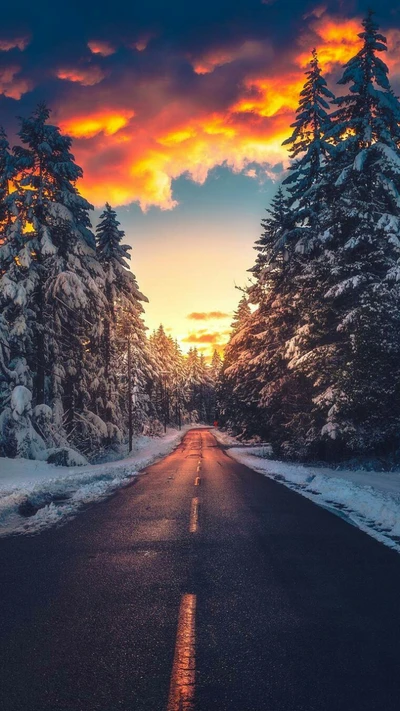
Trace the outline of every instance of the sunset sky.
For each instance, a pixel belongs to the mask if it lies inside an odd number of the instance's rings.
[[[331,88],[340,93],[334,85],[343,65],[358,49],[357,31],[371,2],[307,2],[296,0],[205,0],[197,4],[184,0],[133,2],[84,0],[57,6],[53,0],[23,1],[3,7],[0,34],[0,62],[1,120],[14,144],[18,115],[28,115],[38,102],[45,100],[53,111],[52,119],[74,138],[73,153],[85,172],[79,189],[96,207],[94,223],[105,200],[115,206],[133,252],[132,265],[142,290],[151,301],[146,309],[146,322],[151,330],[161,322],[186,350],[193,344],[209,352],[212,347],[226,342],[232,314],[241,295],[234,286],[245,286],[253,259],[252,245],[260,232],[259,224],[288,162],[281,144],[290,131],[311,50],[315,45]],[[395,90],[400,91],[400,7],[391,1],[379,0],[376,18],[388,38],[390,50],[386,58]]]

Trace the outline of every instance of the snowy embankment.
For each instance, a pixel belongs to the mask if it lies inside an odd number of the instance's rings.
[[[198,425],[186,425],[181,431],[170,429],[165,436],[158,438],[141,436],[135,440],[133,453],[123,460],[94,465],[70,467],[55,466],[41,461],[22,459],[10,459],[0,458],[0,536],[15,534],[27,534],[36,533],[64,521],[77,513],[82,506],[103,499],[118,488],[125,485],[141,470],[172,451],[179,443],[186,432]]]
[[[400,552],[400,473],[364,471],[338,470],[317,466],[308,466],[269,459],[270,451],[268,446],[240,447],[235,439],[221,432],[214,432],[219,442],[228,447],[227,452],[231,457],[250,468],[267,476],[285,485],[343,518],[386,545]]]

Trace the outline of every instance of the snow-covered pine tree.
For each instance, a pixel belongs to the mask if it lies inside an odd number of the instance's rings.
[[[127,414],[124,406],[125,394],[123,387],[121,392],[121,380],[117,362],[122,358],[127,368],[127,344],[129,339],[131,354],[131,369],[130,376],[133,380],[135,431],[139,431],[147,417],[146,408],[148,381],[152,369],[150,363],[144,325],[142,317],[143,309],[142,303],[149,301],[139,290],[136,278],[129,268],[131,246],[122,243],[125,234],[120,228],[116,213],[107,202],[96,229],[97,241],[97,255],[105,273],[105,294],[107,306],[103,314],[104,329],[101,342],[102,364],[104,375],[102,386],[102,395],[101,410],[109,431],[109,442],[119,439],[120,435],[117,424],[121,423],[121,406]],[[127,422],[126,417],[122,430],[126,432]]]
[[[400,218],[400,105],[390,86],[387,67],[377,54],[386,51],[386,42],[370,12],[363,23],[362,48],[346,65],[340,85],[349,85],[349,93],[334,100],[339,109],[333,115],[329,137],[335,144],[332,160],[327,163],[324,180],[330,187],[320,213],[315,255],[308,266],[308,309],[299,325],[291,367],[298,372],[303,371],[313,384],[313,425],[308,434],[310,450],[320,456],[339,456],[344,453],[378,451],[384,452],[397,447],[400,418],[399,394],[400,386],[399,298]]]
[[[21,208],[29,199],[28,195],[22,196],[14,191],[9,195],[9,185],[16,177],[16,164],[9,150],[9,145],[3,128],[0,135],[0,184],[1,198],[0,217],[0,310],[0,452],[7,456],[35,456],[44,446],[44,442],[32,423],[32,390],[33,384],[32,365],[33,343],[33,313],[29,307],[37,276],[36,270],[29,274],[28,269],[31,251],[35,249],[35,245],[30,234],[24,235],[24,222],[21,216]]]
[[[280,186],[276,194],[271,202],[271,207],[267,209],[267,217],[262,220],[261,224],[263,231],[261,237],[255,243],[255,248],[258,253],[255,264],[249,271],[253,273],[255,277],[261,278],[264,267],[274,258],[276,254],[282,252],[282,248],[286,245],[288,232],[292,227],[292,214],[289,207],[289,201]]]
[[[116,408],[121,414],[121,420],[118,424],[124,434],[128,433],[130,416],[129,410],[131,405],[132,427],[133,434],[159,434],[156,408],[153,398],[154,383],[157,378],[157,365],[153,357],[150,343],[146,337],[146,328],[142,319],[143,309],[139,301],[139,307],[136,311],[132,302],[125,308],[118,308],[116,327],[116,346],[111,363],[118,373],[117,389],[118,403]]]
[[[210,365],[210,375],[214,384],[218,382],[223,362],[222,358],[219,352],[215,349],[213,352],[213,354]]]
[[[187,405],[188,401],[188,387],[186,370],[184,358],[177,342],[165,333],[164,327],[161,325],[150,337],[150,344],[151,352],[155,365],[155,376],[152,389],[151,400],[155,407],[158,419],[161,423],[179,425],[188,419]]]
[[[9,149],[9,144],[4,129],[0,126],[0,414],[9,403],[13,378],[9,367],[10,361],[10,315],[7,309],[11,300],[5,295],[7,280],[2,280],[13,261],[14,256],[7,240],[7,229],[11,220],[10,207],[8,203],[8,185],[14,176],[14,166],[12,156]]]
[[[57,127],[48,123],[50,111],[40,104],[29,119],[21,119],[20,139],[22,144],[14,148],[15,172],[14,189],[9,198],[12,220],[7,232],[7,242],[14,256],[13,262],[6,274],[10,306],[14,311],[12,319],[13,329],[18,331],[19,371],[26,374],[20,380],[22,385],[29,390],[34,429],[42,436],[42,446],[65,444],[65,428],[75,445],[84,444],[87,450],[100,441],[105,426],[89,408],[96,386],[96,350],[102,306],[101,284],[104,276],[96,256],[94,236],[90,231],[89,211],[92,207],[78,193],[75,184],[82,173],[70,152],[71,138],[62,135]],[[35,452],[25,447],[23,456],[35,456]]]
[[[294,228],[290,238],[298,244],[303,244],[303,250],[307,242],[307,232],[302,231],[301,227],[313,227],[318,221],[320,206],[324,191],[324,169],[326,162],[332,154],[332,141],[328,138],[331,125],[331,120],[328,111],[335,98],[332,92],[328,89],[326,81],[322,74],[318,59],[317,52],[314,48],[308,71],[306,71],[307,80],[301,93],[295,122],[291,126],[293,130],[292,135],[284,141],[283,145],[289,146],[292,163],[289,169],[289,176],[282,182],[286,186],[291,198],[290,203],[293,211],[292,220]]]
[[[204,422],[206,418],[205,396],[206,384],[205,363],[196,347],[191,347],[188,352],[186,367],[187,382],[189,390],[189,410],[192,422]]]
[[[121,243],[126,234],[120,229],[115,211],[107,204],[97,228],[97,252],[106,275],[105,293],[107,301],[107,308],[104,314],[104,333],[102,343],[104,358],[105,390],[103,398],[103,405],[111,437],[116,438],[116,423],[123,423],[122,429],[126,434],[129,417],[129,397],[126,386],[131,380],[132,413],[134,434],[143,431],[144,426],[148,429],[150,420],[154,415],[150,400],[151,384],[155,376],[155,366],[151,356],[143,318],[143,303],[149,300],[140,292],[136,278],[129,268],[130,253],[131,247]]]
[[[170,379],[170,417],[172,422],[176,425],[181,426],[187,419],[187,405],[189,394],[189,389],[187,381],[185,359],[177,340],[173,340],[173,346],[171,343],[171,361],[172,365]]]
[[[255,337],[259,330],[258,314],[250,310],[248,295],[243,294],[234,315],[232,323],[232,333],[229,341],[225,348],[224,359],[217,390],[217,408],[221,425],[227,427],[236,434],[244,436],[251,435],[258,431],[259,427],[260,414],[258,409],[259,395],[259,385],[250,365],[253,355],[253,346]]]
[[[210,422],[219,419],[219,408],[217,403],[218,399],[218,392],[220,385],[220,381],[223,364],[223,360],[219,352],[215,348],[209,368],[209,372],[211,384],[210,411]]]

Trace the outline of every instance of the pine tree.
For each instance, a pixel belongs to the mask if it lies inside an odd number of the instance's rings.
[[[223,362],[221,356],[217,350],[214,350],[210,365],[210,375],[214,383],[218,383],[217,382],[219,378]]]
[[[271,261],[276,255],[282,251],[282,247],[286,244],[288,232],[292,226],[292,215],[289,206],[289,200],[285,196],[281,186],[279,188],[271,203],[271,207],[267,209],[267,217],[262,220],[261,225],[263,229],[263,233],[259,240],[255,242],[255,248],[258,253],[255,265],[249,270],[258,278],[262,278],[263,270]]]
[[[333,94],[328,88],[319,65],[317,52],[314,48],[308,71],[306,71],[307,80],[301,93],[296,120],[291,126],[294,130],[291,136],[282,143],[290,147],[290,156],[293,162],[290,168],[290,174],[284,181],[291,196],[292,202],[296,202],[302,210],[302,218],[312,219],[312,210],[318,207],[318,203],[313,205],[317,194],[312,189],[318,186],[323,176],[324,167],[332,152],[332,147],[328,137],[331,124],[331,120],[329,115],[330,103],[336,99]]]
[[[159,422],[181,426],[184,422],[189,421],[188,407],[189,397],[189,387],[185,359],[176,340],[166,334],[164,329],[162,325],[151,335],[150,340],[151,353],[155,364],[155,375],[151,399],[155,406]]]
[[[8,202],[9,182],[14,178],[14,163],[9,148],[9,144],[4,129],[0,126],[0,413],[9,404],[12,385],[14,378],[10,369],[11,351],[10,335],[11,319],[9,308],[10,302],[7,291],[8,280],[6,276],[8,270],[12,264],[14,255],[7,239],[7,232],[11,219],[10,206]]]
[[[386,50],[386,41],[369,13],[363,24],[365,30],[359,34],[364,46],[346,66],[340,84],[350,84],[350,93],[335,100],[339,108],[333,115],[329,138],[335,145],[332,159],[326,165],[324,179],[327,186],[326,199],[320,210],[313,254],[302,275],[301,294],[302,310],[293,341],[290,368],[305,375],[313,387],[312,424],[303,437],[308,440],[308,451],[319,456],[337,457],[350,452],[361,452],[396,447],[399,422],[398,396],[400,379],[399,367],[398,286],[400,182],[399,137],[400,106],[391,89],[386,66],[376,54]]]
[[[101,285],[104,275],[96,257],[88,212],[92,208],[78,193],[74,182],[83,174],[70,153],[71,139],[61,134],[58,128],[48,123],[50,111],[41,104],[29,119],[21,119],[20,139],[22,144],[14,148],[15,173],[14,188],[8,199],[11,218],[7,228],[6,243],[14,258],[4,276],[8,300],[9,322],[17,337],[13,340],[11,356],[18,366],[20,384],[30,391],[31,410],[26,415],[48,446],[63,444],[67,432],[78,447],[84,440],[87,450],[93,433],[97,443],[104,426],[88,408],[96,385],[95,364],[102,299]],[[34,452],[25,447],[24,456],[34,456]]]
[[[259,414],[258,408],[259,396],[259,384],[253,374],[251,366],[254,340],[260,329],[258,323],[256,310],[252,313],[247,295],[243,294],[236,311],[231,325],[232,335],[225,349],[224,358],[217,391],[217,400],[220,425],[227,427],[237,434],[244,436],[257,433]]]
[[[118,360],[123,352],[127,350],[128,339],[132,358],[132,365],[129,377],[133,378],[135,405],[135,431],[139,432],[146,418],[144,402],[148,385],[147,379],[151,368],[147,351],[145,328],[142,318],[143,310],[142,303],[149,301],[139,290],[136,278],[129,269],[130,251],[131,247],[121,243],[126,234],[120,229],[115,210],[107,203],[96,229],[97,239],[97,254],[105,274],[105,295],[107,307],[103,315],[104,330],[101,343],[103,380],[101,398],[101,412],[109,431],[109,440],[120,439],[120,434],[117,425],[121,420],[121,406],[123,406],[119,392]],[[127,367],[127,351],[124,360]]]

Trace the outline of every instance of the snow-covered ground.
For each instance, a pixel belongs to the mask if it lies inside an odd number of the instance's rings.
[[[265,475],[283,484],[345,519],[386,545],[400,552],[400,473],[395,473],[365,471],[335,470],[318,466],[307,466],[268,459],[270,452],[268,446],[249,447],[231,446],[237,441],[224,433],[214,432],[221,444],[228,446],[227,453],[233,458],[252,469]]]
[[[104,498],[116,489],[128,483],[131,478],[144,468],[172,451],[179,443],[185,433],[199,425],[185,425],[181,431],[169,429],[164,437],[156,438],[142,436],[135,440],[134,450],[129,457],[119,461],[93,465],[70,467],[61,467],[34,460],[0,458],[0,536],[15,534],[29,534],[38,532],[59,523],[76,514],[81,507]]]

